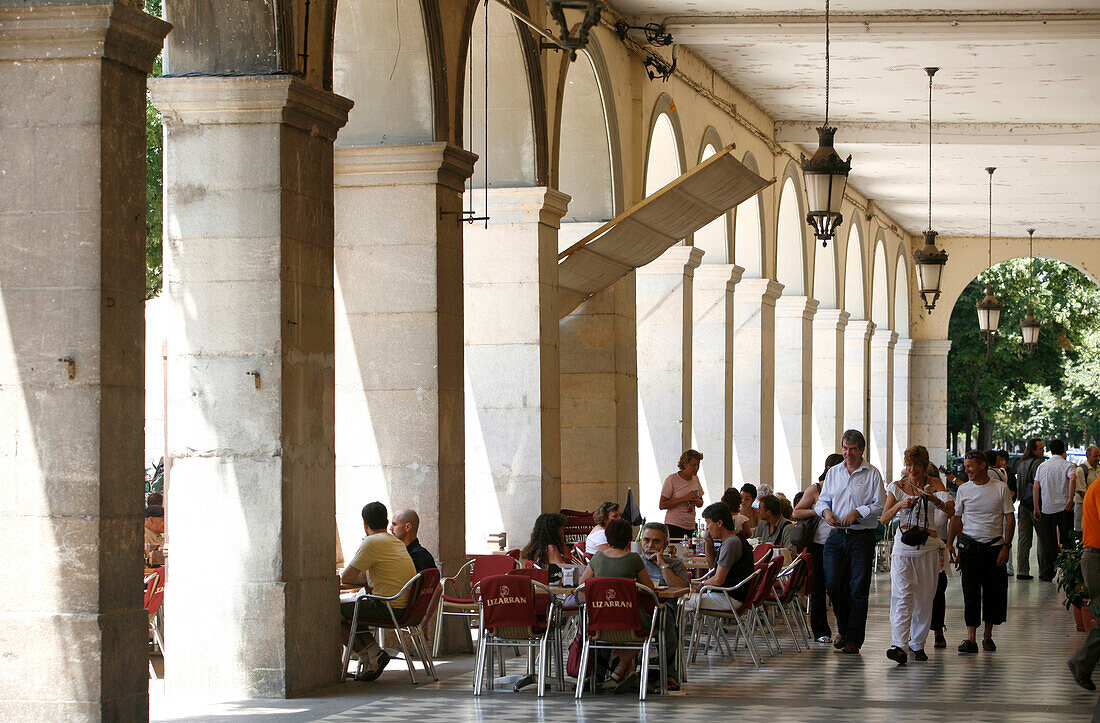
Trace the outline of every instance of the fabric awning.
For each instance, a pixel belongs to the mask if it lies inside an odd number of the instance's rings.
[[[762,178],[732,156],[735,147],[731,144],[559,254],[558,279],[559,318],[565,317],[591,296],[609,287],[632,270],[648,264],[680,241],[774,182]]]

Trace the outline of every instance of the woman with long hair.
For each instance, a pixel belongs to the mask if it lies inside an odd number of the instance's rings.
[[[562,514],[549,512],[539,515],[534,524],[530,540],[526,547],[521,551],[521,560],[529,561],[541,567],[547,567],[551,564],[559,565],[568,564],[569,554],[564,534],[565,519]]]

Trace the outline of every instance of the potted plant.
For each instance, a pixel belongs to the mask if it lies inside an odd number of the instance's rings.
[[[1057,570],[1056,580],[1058,588],[1064,595],[1063,603],[1067,610],[1073,611],[1077,629],[1081,631],[1087,631],[1093,625],[1093,616],[1089,609],[1090,602],[1080,565],[1082,550],[1082,542],[1077,538],[1072,546],[1064,548],[1059,554],[1055,563]]]

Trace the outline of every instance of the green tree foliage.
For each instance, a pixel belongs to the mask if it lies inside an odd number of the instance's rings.
[[[1062,262],[1048,259],[1014,259],[997,265],[978,276],[966,288],[953,308],[948,330],[952,345],[948,360],[948,431],[968,436],[977,430],[975,447],[988,448],[994,439],[1025,439],[1032,436],[1060,436],[1075,444],[1100,436],[1100,289],[1085,274]],[[988,351],[978,329],[975,305],[983,296],[986,284],[991,283],[1004,306],[998,333]],[[1030,304],[1041,324],[1038,349],[1031,355],[1024,353],[1019,323]],[[1029,281],[1033,262],[1034,284]]]
[[[162,228],[163,190],[162,180],[163,160],[163,134],[160,114],[150,101],[147,92],[146,126],[146,298],[152,298],[160,293],[162,286],[163,254]],[[145,0],[145,11],[160,18],[161,12],[161,0]],[[150,77],[160,76],[162,70],[162,56],[158,55]]]

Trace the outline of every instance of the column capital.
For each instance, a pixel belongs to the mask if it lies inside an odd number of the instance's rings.
[[[814,317],[820,302],[818,300],[805,296],[794,296],[782,295],[776,301],[776,314],[777,318],[801,318],[812,321]]]
[[[340,187],[370,187],[429,184],[437,183],[455,192],[463,192],[466,181],[472,174],[477,155],[445,142],[400,145],[336,146],[334,150],[335,186]]]
[[[637,269],[638,274],[682,274],[691,275],[695,268],[699,267],[704,252],[697,247],[682,245],[677,245],[668,249],[655,260]]]
[[[766,278],[742,278],[735,289],[735,294],[748,298],[751,297],[760,297],[761,301],[771,302],[774,305],[775,300],[780,298],[784,286],[776,281]]]
[[[732,264],[701,264],[694,272],[694,288],[724,288],[732,292],[741,279],[744,272],[742,267]]]
[[[845,331],[850,317],[849,313],[841,309],[821,309],[819,308],[814,317],[814,329]]]
[[[946,356],[951,348],[952,341],[948,339],[912,339],[913,342],[911,354],[915,356]]]
[[[868,340],[876,329],[876,325],[871,321],[864,319],[860,319],[852,320],[850,319],[845,330],[846,337],[855,338],[862,337],[864,342]]]
[[[908,355],[912,352],[914,345],[914,340],[911,338],[899,338],[895,346],[895,353]]]
[[[891,330],[887,327],[877,327],[871,335],[871,346],[874,348],[886,348],[891,351],[896,344],[899,337],[897,333]]]
[[[534,187],[488,188],[488,211],[490,225],[498,223],[528,223],[535,220],[545,225],[558,228],[571,200],[571,196],[549,187],[538,186]],[[485,188],[476,188],[466,193],[475,211],[485,208],[486,192]]]
[[[0,4],[0,60],[34,60],[103,58],[119,62],[148,74],[163,45],[163,40],[172,26],[131,6],[109,0],[93,0],[86,2],[22,2],[11,4]]]
[[[149,82],[152,103],[161,111],[165,125],[204,125],[281,123],[332,140],[336,138],[337,131],[344,125],[353,102],[334,93],[316,88],[293,76],[276,75],[272,76],[197,76],[152,78]]]

